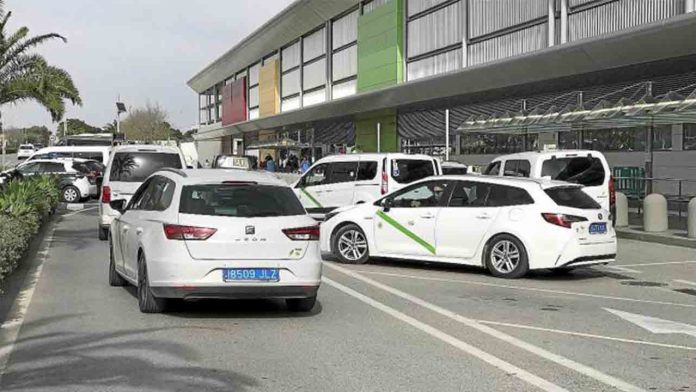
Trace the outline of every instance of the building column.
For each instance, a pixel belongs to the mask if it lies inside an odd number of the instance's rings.
[[[551,47],[555,45],[555,4],[556,0],[548,0],[548,23],[547,21],[548,27],[547,31],[548,33],[548,46]]]
[[[686,0],[685,3],[685,11],[686,13],[690,13],[696,11],[696,0]]]
[[[561,44],[564,44],[568,42],[568,32],[569,28],[568,23],[568,13],[569,11],[568,0],[561,0],[560,21],[561,37],[560,35]]]
[[[672,124],[672,151],[683,151],[684,126],[683,124]]]

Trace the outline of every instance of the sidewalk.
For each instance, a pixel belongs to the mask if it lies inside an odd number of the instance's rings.
[[[677,230],[671,229],[665,232],[657,233],[649,233],[644,231],[641,225],[631,225],[627,227],[619,227],[615,228],[618,238],[630,239],[649,242],[692,248],[696,249],[696,239],[688,238],[686,230]]]

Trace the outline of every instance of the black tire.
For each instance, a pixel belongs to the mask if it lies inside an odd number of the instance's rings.
[[[156,298],[152,293],[149,283],[149,278],[147,272],[147,267],[144,255],[141,253],[138,260],[138,278],[137,295],[139,308],[142,313],[161,313],[166,310],[167,300],[162,298]]]
[[[487,268],[493,276],[508,279],[516,279],[525,276],[529,270],[528,257],[526,249],[519,239],[511,235],[505,234],[500,234],[491,239],[488,243],[484,252],[485,264]]]
[[[79,189],[74,186],[70,185],[62,189],[62,198],[64,202],[69,203],[74,203],[78,202],[82,199],[82,195],[80,193]]]
[[[110,241],[109,244],[109,252],[110,256],[109,273],[109,282],[110,286],[115,287],[122,287],[127,285],[127,281],[120,275],[118,273],[115,268],[115,264],[113,252],[113,247]]]
[[[286,299],[286,303],[289,310],[295,312],[308,312],[312,310],[315,306],[317,298],[315,294],[314,296],[308,298],[304,298]]]
[[[332,243],[331,248],[333,255],[337,258],[339,262],[346,264],[366,264],[369,260],[369,249],[366,237],[360,227],[354,224],[349,224],[340,228],[335,234],[332,239]]]
[[[100,226],[98,228],[98,236],[99,240],[104,241],[106,241],[108,238],[109,229],[108,228],[104,228]]]

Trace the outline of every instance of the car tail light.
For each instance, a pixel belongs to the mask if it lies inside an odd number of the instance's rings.
[[[572,224],[573,223],[587,221],[587,219],[583,217],[563,214],[549,213],[542,213],[542,217],[549,223],[566,228],[571,228]]]
[[[613,176],[611,176],[609,182],[609,192],[610,206],[614,206],[616,202],[616,201],[615,180]]]
[[[170,224],[164,224],[163,226],[166,237],[171,240],[206,240],[216,233],[217,229],[200,227],[176,225]]]
[[[111,199],[111,188],[108,186],[103,186],[102,188],[102,192],[101,197],[102,195],[101,201],[106,204],[110,203]]]
[[[282,229],[283,233],[289,238],[294,241],[315,241],[319,240],[320,230],[319,226],[311,226],[309,227],[296,228],[288,229]]]
[[[381,187],[380,190],[382,195],[384,195],[388,193],[388,174],[385,167],[384,169],[383,167],[381,183]]]

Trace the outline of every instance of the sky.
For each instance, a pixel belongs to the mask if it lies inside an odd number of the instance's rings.
[[[195,125],[198,118],[196,93],[185,84],[189,79],[291,3],[292,0],[6,0],[5,9],[13,13],[9,29],[13,31],[22,26],[28,26],[32,35],[56,32],[68,38],[67,44],[57,40],[42,45],[36,51],[45,56],[50,64],[63,68],[71,74],[81,94],[83,106],[68,105],[66,117],[79,118],[92,125],[101,127],[115,119],[115,101],[119,95],[128,108],[142,106],[148,103],[158,104],[168,112],[170,122],[179,129],[186,130]],[[26,127],[34,125],[46,125],[53,131],[57,126],[44,109],[33,103],[21,103],[17,105],[5,105],[1,108],[3,127]]]

